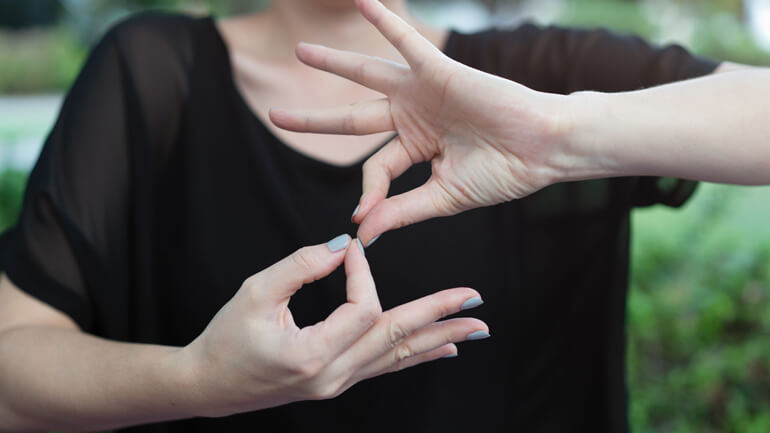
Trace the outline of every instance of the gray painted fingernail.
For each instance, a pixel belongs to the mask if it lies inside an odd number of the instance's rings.
[[[479,306],[483,304],[483,300],[479,297],[475,297],[470,299],[469,299],[462,304],[461,309],[462,310],[466,310],[474,308]]]
[[[327,243],[328,249],[332,252],[337,252],[344,249],[348,247],[351,238],[347,233],[342,235],[338,236],[333,239]]]
[[[446,355],[441,358],[454,358],[458,357],[458,353],[452,353],[447,355]]]
[[[360,240],[361,239],[356,238],[356,242],[362,254],[363,255],[365,256],[364,248]]]
[[[470,341],[477,340],[485,339],[490,337],[490,334],[484,331],[478,331],[468,335],[466,338],[466,341]]]
[[[371,246],[373,244],[379,239],[381,235],[378,235],[370,241],[369,242],[366,246],[367,248]]]
[[[358,205],[357,205],[354,211],[351,216],[351,220],[353,219],[358,212],[360,208],[360,204]]]

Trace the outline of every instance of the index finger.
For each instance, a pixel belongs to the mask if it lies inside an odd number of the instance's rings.
[[[347,279],[347,302],[339,307],[325,320],[301,331],[307,332],[311,344],[319,344],[322,348],[321,352],[328,356],[328,361],[335,358],[350,346],[376,322],[382,311],[374,282],[360,240],[356,239],[349,245],[345,258],[345,267]]]
[[[356,0],[357,7],[365,18],[374,25],[403,56],[413,70],[419,69],[426,59],[436,55],[440,51],[400,17],[388,9],[378,0]]]

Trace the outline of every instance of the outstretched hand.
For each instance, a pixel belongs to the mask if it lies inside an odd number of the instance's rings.
[[[523,197],[554,182],[559,166],[564,165],[566,158],[557,156],[552,150],[562,130],[559,119],[552,115],[562,96],[539,93],[510,81],[468,67],[449,58],[400,18],[376,0],[356,0],[359,11],[400,51],[408,66],[369,56],[308,44],[299,44],[296,55],[305,64],[346,78],[384,94],[386,98],[334,108],[316,110],[272,109],[269,116],[277,127],[299,132],[362,135],[395,130],[399,135],[369,159],[363,167],[363,193],[353,220],[361,224],[357,235],[367,244],[384,232],[435,217],[453,215],[473,208],[492,205]],[[431,160],[433,174],[424,185],[400,195],[387,198],[390,182],[414,164]]]

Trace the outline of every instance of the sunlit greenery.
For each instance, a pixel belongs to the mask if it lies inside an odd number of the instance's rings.
[[[16,171],[6,170],[0,173],[0,234],[14,223],[18,215],[21,205],[23,189],[26,182],[26,174]]]
[[[87,52],[87,47],[71,33],[62,28],[47,31],[33,30],[7,32],[0,32],[0,64],[2,68],[0,75],[0,94],[9,93],[23,93],[60,90],[68,87],[78,72]]]
[[[693,200],[682,211],[659,208],[637,211],[634,216],[632,289],[629,304],[629,373],[632,425],[640,432],[742,432],[751,433],[770,432],[770,282],[770,227],[766,222],[770,217],[770,188],[753,189],[727,186],[704,185]]]

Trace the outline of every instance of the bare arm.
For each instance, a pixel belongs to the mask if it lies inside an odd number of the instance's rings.
[[[610,94],[589,92],[572,94],[569,98],[571,107],[568,131],[565,135],[565,151],[584,156],[580,165],[586,169],[585,174],[576,169],[569,177],[578,178],[635,175],[671,176],[706,181],[751,185],[770,184],[770,129],[766,127],[770,114],[770,69],[747,68],[638,91]]]
[[[0,400],[0,431],[37,431],[55,428],[69,431],[106,429],[157,421],[194,416],[196,412],[189,386],[188,370],[180,357],[180,348],[114,342],[91,336],[80,331],[68,317],[19,290],[6,276],[0,282]]]
[[[438,319],[482,303],[478,293],[468,288],[447,289],[382,313],[370,271],[359,242],[344,236],[327,244],[304,248],[248,279],[234,297],[217,314],[199,337],[183,348],[124,343],[104,340],[81,332],[68,317],[25,294],[4,277],[0,286],[0,431],[99,430],[197,416],[222,416],[267,408],[302,400],[333,398],[360,381],[457,353],[455,342],[465,341],[469,335],[489,334],[485,323],[471,318]],[[299,329],[294,323],[288,307],[290,297],[304,284],[324,277],[345,261],[348,300],[319,324]]]

